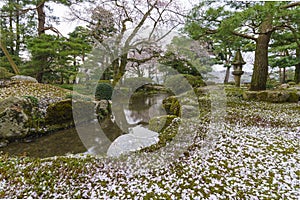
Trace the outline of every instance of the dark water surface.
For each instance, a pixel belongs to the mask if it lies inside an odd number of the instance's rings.
[[[1,151],[10,155],[25,155],[33,157],[39,157],[41,158],[66,155],[70,153],[72,154],[88,152],[86,148],[83,144],[75,128],[71,128],[69,129],[60,131],[37,138],[27,142],[14,142],[9,144],[5,147],[1,147],[0,150]],[[159,94],[155,95],[145,95],[132,98],[129,106],[123,108],[126,118],[128,125],[133,126],[137,125],[138,123],[142,123],[147,124],[151,118],[155,116],[159,116],[165,114],[165,111],[161,107],[163,99],[170,95],[164,94]],[[126,133],[119,128],[109,117],[101,123],[101,127],[109,139],[112,141],[116,139],[119,136]]]

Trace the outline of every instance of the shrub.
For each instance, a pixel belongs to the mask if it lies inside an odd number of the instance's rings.
[[[32,96],[23,96],[24,98],[29,99],[34,106],[38,106],[38,99],[36,97]]]
[[[0,79],[8,79],[13,76],[15,75],[11,73],[6,69],[7,68],[2,67],[0,67]]]
[[[64,89],[71,90],[72,92],[73,88],[73,84],[56,84],[54,85]]]
[[[113,88],[110,84],[106,83],[99,83],[96,88],[95,97],[96,100],[111,100],[113,89]]]
[[[180,116],[181,112],[181,108],[180,104],[178,100],[175,96],[171,96],[163,100],[163,106],[169,116],[170,115]]]
[[[99,80],[98,83],[106,83],[111,85],[111,81],[109,80]]]
[[[274,79],[270,79],[270,77],[267,81],[266,86],[267,89],[273,89],[281,85],[280,84],[280,83]]]

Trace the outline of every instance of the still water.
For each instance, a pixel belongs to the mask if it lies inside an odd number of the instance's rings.
[[[82,153],[88,151],[81,141],[75,128],[71,128],[69,129],[60,131],[37,138],[31,140],[26,142],[23,141],[10,143],[8,146],[0,148],[0,152],[1,151],[10,155],[25,155],[33,157],[38,157],[42,158],[56,156],[60,156],[65,155],[71,153],[71,154]],[[131,99],[129,106],[124,106],[123,108],[127,122],[129,126],[133,127],[139,124],[146,126],[149,121],[152,117],[157,116],[164,115],[165,112],[161,105],[164,98],[168,96],[167,94],[158,94],[156,95],[147,95],[135,97]],[[117,124],[113,122],[109,117],[100,124],[102,129],[109,139],[113,141],[122,134],[126,134],[126,131],[122,131]]]

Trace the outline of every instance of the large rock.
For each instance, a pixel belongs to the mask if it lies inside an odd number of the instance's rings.
[[[176,96],[172,96],[165,98],[162,103],[163,103],[163,107],[166,111],[168,115],[172,115],[181,116],[181,107],[179,102]]]
[[[45,125],[48,131],[53,131],[70,127],[70,126],[74,126],[74,119],[77,125],[83,123],[88,122],[95,119],[102,120],[110,114],[110,105],[109,101],[105,100],[97,101],[89,101],[73,100],[69,99],[65,99],[54,103],[49,105],[46,112]]]
[[[265,90],[267,91],[245,91],[243,94],[243,98],[246,100],[262,101],[267,102],[275,103],[294,102],[298,102],[299,100],[299,93],[298,95],[297,91],[281,90],[269,91]]]
[[[117,138],[110,146],[107,152],[107,155],[113,157],[117,157],[121,155],[121,154],[125,154],[145,148],[155,144],[159,141],[158,134],[159,133],[154,132],[142,127],[138,126],[129,130],[129,134],[122,135]]]
[[[38,82],[35,78],[28,76],[21,75],[18,75],[11,77],[11,80],[14,81],[29,82],[37,83]]]
[[[0,102],[0,139],[7,139],[22,138],[30,134],[30,127],[29,125],[31,121],[32,111],[32,104],[29,98],[26,98],[10,97],[1,101]]]
[[[71,99],[67,99],[65,100],[59,101],[49,105],[46,112],[45,120],[45,124],[48,131],[52,131],[61,129],[66,128],[70,126],[74,125],[72,111],[72,101]]]

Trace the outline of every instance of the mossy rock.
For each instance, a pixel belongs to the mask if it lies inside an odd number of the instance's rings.
[[[243,99],[246,100],[257,100],[257,96],[258,92],[256,91],[247,91],[243,92]]]
[[[200,112],[199,114],[199,109],[197,104],[196,106],[190,105],[183,105],[181,108],[181,117],[184,118],[191,118],[199,116]]]
[[[163,106],[166,111],[166,112],[168,115],[172,115],[179,116],[180,118],[181,112],[181,107],[179,101],[176,96],[172,96],[165,98],[163,101]]]
[[[288,102],[295,103],[297,103],[300,99],[300,97],[298,93],[296,92],[298,91],[292,91],[288,93],[290,94],[289,95]]]
[[[72,100],[71,99],[67,99],[65,100],[59,101],[55,103],[49,105],[49,107],[47,108],[45,120],[46,125],[61,125],[66,123],[71,124],[73,124],[72,104]]]
[[[289,93],[286,91],[268,91],[268,95],[266,101],[268,102],[279,103],[288,102],[289,97]]]
[[[296,82],[292,81],[291,81],[287,83],[291,86],[297,85],[296,84]]]
[[[244,100],[257,101],[268,101],[268,91],[246,91],[244,92],[243,93],[243,98]]]
[[[165,116],[161,116],[155,117],[151,119],[150,118],[149,125],[149,130],[151,130],[157,132],[162,132],[173,122],[171,121],[177,117],[178,116],[172,115],[163,115]]]
[[[32,102],[28,99],[16,97],[10,97],[1,101],[0,102],[0,138],[8,139],[9,140],[22,138],[30,134],[30,128],[28,125],[32,116]]]
[[[241,98],[243,97],[243,92],[245,91],[241,88],[235,87],[229,87],[229,86],[225,88],[226,96],[232,97],[233,96]]]
[[[96,103],[96,109],[97,119],[100,121],[104,119],[111,114],[111,106],[110,102],[106,100],[103,100]]]
[[[266,91],[259,91],[258,93],[257,91],[257,96],[256,97],[258,101],[266,101],[268,97],[268,92]]]
[[[167,115],[165,116],[157,117],[150,120],[151,126],[151,128],[150,127],[150,123],[149,126],[150,131],[152,129],[158,130],[163,126],[162,130],[155,132],[159,132],[159,139],[158,143],[145,148],[140,151],[151,152],[156,151],[165,146],[166,146],[167,143],[172,141],[175,136],[177,135],[178,129],[180,123],[180,119],[176,116]],[[159,125],[156,123],[160,123]]]
[[[243,94],[244,101],[245,100],[250,100],[268,102],[275,103],[294,102],[298,102],[299,100],[299,96],[296,91],[282,90],[270,91],[272,90],[268,90],[264,91],[245,91]]]
[[[207,87],[198,87],[194,89],[195,94],[199,97],[201,97],[205,96],[209,94],[209,88]]]

